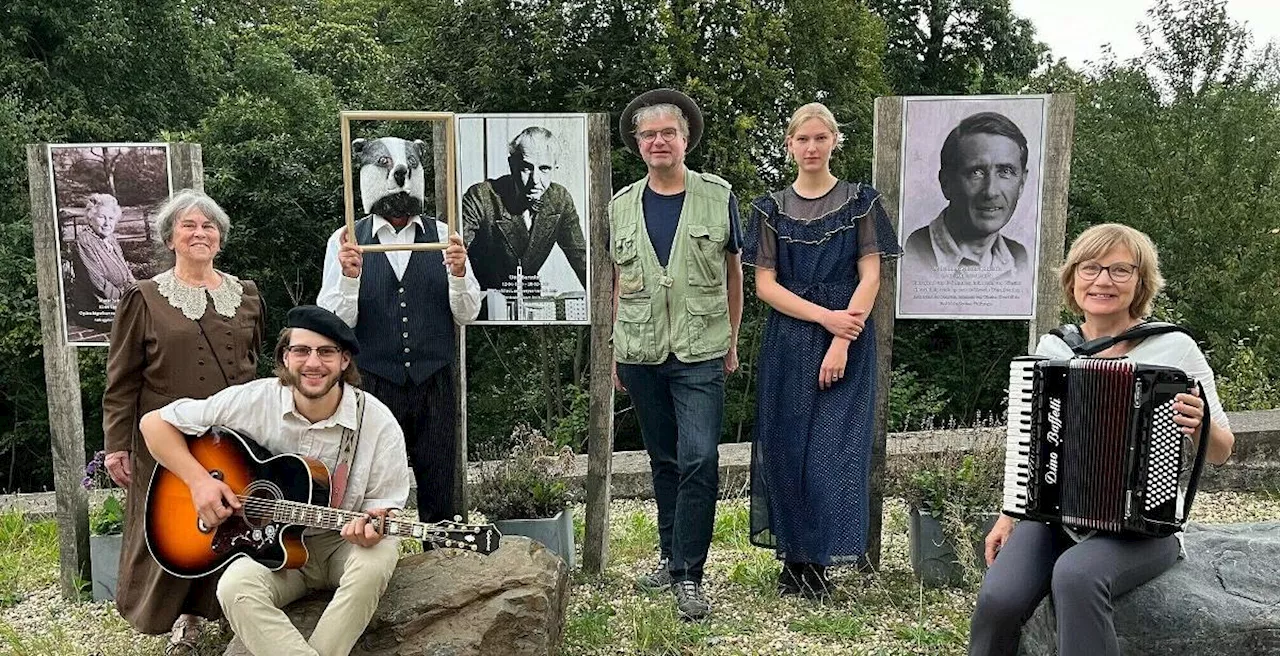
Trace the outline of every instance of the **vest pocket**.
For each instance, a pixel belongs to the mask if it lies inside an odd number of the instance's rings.
[[[689,333],[691,337],[689,346],[690,354],[694,356],[728,350],[730,338],[730,327],[727,315],[728,310],[727,297],[718,295],[707,297],[687,297],[686,307],[690,317]]]
[[[639,260],[638,247],[635,230],[616,236],[614,244],[614,259],[619,268],[619,295],[623,297],[638,295],[645,290],[643,268]]]
[[[728,235],[725,226],[712,226],[697,224],[688,228],[692,248],[688,248],[686,261],[688,272],[688,281],[691,286],[718,286],[724,284],[724,246]]]
[[[624,362],[641,362],[653,359],[650,353],[656,349],[656,335],[652,320],[652,307],[648,298],[641,299],[619,299],[617,322],[615,326],[614,339],[615,359]]]

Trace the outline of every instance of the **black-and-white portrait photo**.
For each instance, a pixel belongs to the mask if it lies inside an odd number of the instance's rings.
[[[68,342],[75,345],[107,345],[115,310],[124,290],[137,280],[148,278],[156,273],[152,218],[156,210],[171,194],[171,180],[167,144],[77,144],[49,146],[49,154],[57,228],[62,301]]]
[[[486,114],[458,116],[458,163],[461,227],[470,262],[485,295],[480,322],[528,324],[562,323],[583,324],[588,323],[588,279],[589,264],[587,203],[589,182],[586,116],[579,114]]]
[[[1045,99],[1042,95],[1041,96],[905,98],[903,141],[902,201],[899,216],[904,252],[899,265],[898,316],[904,318],[1029,318],[1033,315],[1039,238]]]

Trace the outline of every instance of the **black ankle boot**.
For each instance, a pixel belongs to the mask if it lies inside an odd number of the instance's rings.
[[[778,576],[778,594],[783,595],[800,594],[804,585],[803,580],[803,572],[805,565],[802,563],[785,562]]]
[[[834,591],[834,587],[826,575],[826,567],[811,563],[805,565],[802,574],[801,594],[805,597],[812,600],[821,601],[829,599]]]

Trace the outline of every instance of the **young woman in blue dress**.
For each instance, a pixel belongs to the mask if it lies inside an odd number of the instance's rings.
[[[775,550],[783,565],[778,578],[778,592],[822,599],[833,591],[825,569],[832,565],[855,562],[865,552],[875,371],[874,325],[869,316],[879,288],[881,259],[902,253],[878,192],[868,185],[842,180],[830,172],[830,159],[843,137],[829,108],[812,102],[794,112],[785,139],[787,158],[795,162],[797,174],[793,184],[753,201],[742,260],[756,267],[757,296],[770,306],[758,362],[758,398],[752,469],[752,543]]]

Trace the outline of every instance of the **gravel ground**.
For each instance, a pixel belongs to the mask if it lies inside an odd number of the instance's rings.
[[[612,507],[610,566],[603,577],[576,576],[567,622],[564,655],[573,656],[614,654],[731,655],[964,654],[968,619],[974,603],[974,592],[960,589],[928,590],[915,581],[908,564],[905,505],[893,499],[885,505],[882,571],[873,577],[843,567],[832,574],[841,591],[836,599],[822,606],[794,598],[779,598],[772,590],[777,567],[769,551],[750,546],[746,538],[748,513],[745,499],[721,501],[718,509],[717,528],[706,572],[706,590],[715,607],[709,621],[685,624],[676,618],[669,594],[648,596],[634,591],[633,577],[655,565],[656,509],[652,502],[618,500]],[[109,603],[69,603],[57,595],[57,560],[46,559],[34,564],[24,563],[18,593],[0,599],[0,652],[20,656],[90,656],[161,655],[165,638],[135,635]],[[1265,495],[1218,492],[1197,497],[1195,519],[1200,522],[1224,523],[1280,519],[1280,494]],[[230,637],[211,624],[202,639],[201,654],[217,655]],[[580,525],[582,507],[574,510]]]

